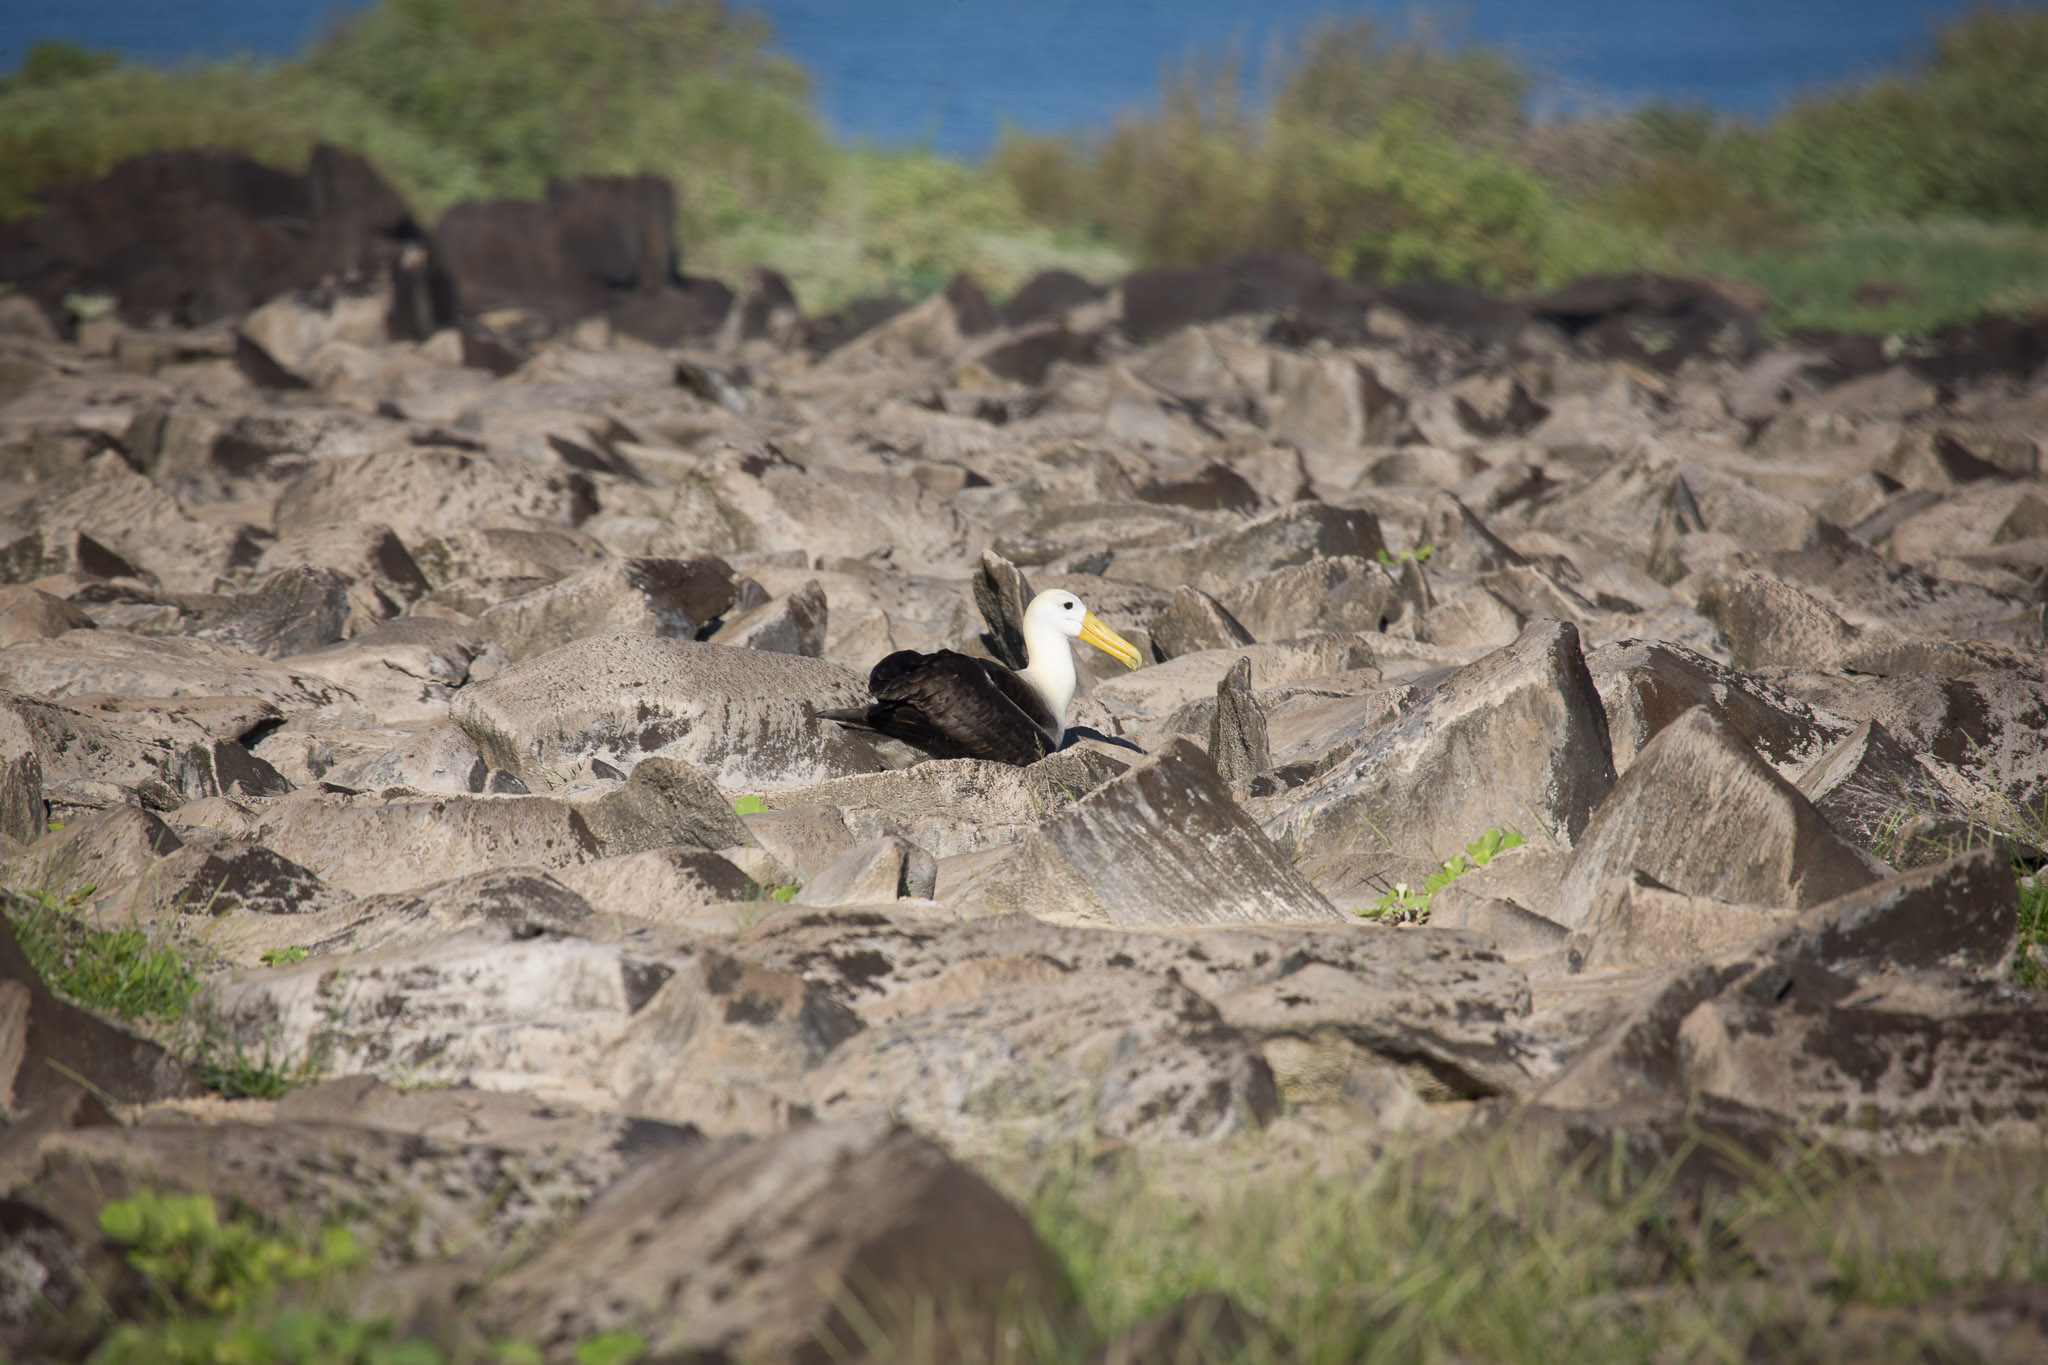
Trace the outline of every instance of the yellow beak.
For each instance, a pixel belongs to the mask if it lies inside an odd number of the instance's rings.
[[[1142,657],[1133,645],[1104,624],[1091,610],[1085,614],[1079,638],[1117,659],[1131,669],[1139,668]]]

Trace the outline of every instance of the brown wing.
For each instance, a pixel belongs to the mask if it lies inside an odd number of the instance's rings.
[[[826,717],[858,724],[905,741],[940,757],[978,757],[1021,765],[1033,762],[1055,748],[1049,711],[1026,683],[999,664],[947,650],[928,655],[902,650],[883,659],[871,673],[869,684],[876,701],[862,712],[827,712]]]

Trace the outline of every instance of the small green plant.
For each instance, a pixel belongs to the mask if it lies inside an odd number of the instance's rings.
[[[272,967],[293,964],[302,961],[309,956],[309,949],[294,945],[285,947],[265,950],[260,957],[261,966]]]
[[[2048,989],[2048,869],[2027,870],[2024,865],[2015,865],[2019,894],[2018,935],[2013,972],[2016,983],[2035,990]]]
[[[229,1314],[241,1311],[282,1285],[308,1281],[355,1266],[363,1259],[351,1232],[338,1226],[325,1229],[307,1246],[276,1238],[249,1218],[238,1217],[222,1222],[211,1197],[146,1191],[107,1203],[97,1214],[101,1231],[124,1248],[125,1259],[140,1273],[157,1307],[165,1313]]]
[[[175,948],[138,927],[107,929],[88,921],[85,905],[96,888],[88,884],[63,897],[47,890],[12,892],[0,897],[0,910],[12,924],[27,960],[55,992],[84,1006],[128,1020],[173,1023],[185,1017],[200,987],[197,974]]]
[[[736,814],[742,816],[765,812],[768,808],[764,800],[758,795],[748,794],[740,797],[734,804],[733,808]]]
[[[646,1354],[646,1339],[638,1332],[627,1330],[598,1333],[585,1339],[574,1348],[573,1357],[578,1365],[633,1365]]]
[[[254,1052],[238,1040],[227,1040],[217,1030],[209,1029],[200,1043],[194,1058],[202,1083],[226,1097],[274,1100],[295,1089],[318,1082],[326,1071],[320,1059],[311,1053],[295,1059],[276,1051],[268,1042]]]
[[[1412,561],[1418,564],[1426,564],[1433,554],[1434,548],[1432,544],[1425,542],[1413,548],[1390,552],[1383,547],[1377,553],[1378,562],[1387,567],[1396,567],[1403,562]]]
[[[1430,875],[1418,890],[1404,882],[1398,883],[1371,907],[1357,912],[1364,916],[1390,923],[1424,922],[1427,918],[1431,899],[1437,891],[1465,873],[1486,865],[1499,853],[1524,844],[1526,840],[1520,832],[1489,827],[1461,853],[1444,862],[1440,870]]]

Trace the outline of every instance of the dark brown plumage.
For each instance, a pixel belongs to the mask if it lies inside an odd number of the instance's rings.
[[[871,670],[868,687],[876,700],[867,707],[821,711],[821,717],[894,737],[938,757],[977,757],[1026,766],[1056,749],[1063,727],[1030,684],[999,663],[947,650],[929,654],[905,650],[888,655]]]

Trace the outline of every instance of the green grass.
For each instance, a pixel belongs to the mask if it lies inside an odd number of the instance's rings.
[[[2020,984],[2034,990],[2048,990],[2048,870],[2031,870],[2016,864],[2015,873],[2019,891],[2018,936],[2014,965],[2014,978]]]
[[[81,1006],[135,1026],[196,1066],[203,1084],[229,1098],[274,1099],[295,1088],[316,1082],[325,1073],[322,1058],[280,1056],[267,1044],[255,1050],[217,1030],[201,993],[202,953],[193,946],[134,925],[109,929],[88,903],[95,888],[87,886],[63,896],[45,889],[0,893],[0,914],[5,914],[28,961],[56,994]],[[266,964],[303,960],[306,950],[294,947],[265,954]]]
[[[1708,251],[1697,262],[1703,270],[1760,285],[1773,301],[1767,324],[1778,332],[1806,329],[1912,336],[1989,310],[2025,314],[2048,310],[2048,230],[2027,225],[1953,220],[1919,224],[1903,222],[1865,224],[1815,231],[1801,244],[1754,252]]]
[[[90,917],[85,905],[95,888],[88,886],[64,896],[45,890],[0,893],[0,911],[5,913],[28,960],[55,992],[81,1005],[129,1022],[174,1024],[186,1018],[200,989],[197,972],[173,944],[138,927],[103,928]]]

